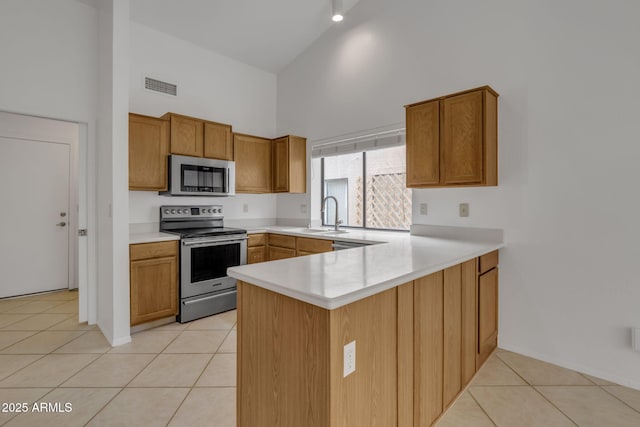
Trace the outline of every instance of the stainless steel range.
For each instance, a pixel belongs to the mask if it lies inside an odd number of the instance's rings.
[[[224,227],[223,207],[219,205],[210,205],[206,206],[160,206],[160,231],[180,235],[180,296],[178,322],[182,323],[236,308],[236,280],[227,276],[226,272],[228,267],[246,264],[247,242],[246,230]]]

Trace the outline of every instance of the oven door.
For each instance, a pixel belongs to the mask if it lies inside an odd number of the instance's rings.
[[[208,293],[220,291],[235,287],[236,283],[235,279],[227,276],[226,272],[229,267],[246,264],[246,253],[247,237],[243,235],[237,236],[208,237],[187,239],[182,240],[181,259],[181,299]]]

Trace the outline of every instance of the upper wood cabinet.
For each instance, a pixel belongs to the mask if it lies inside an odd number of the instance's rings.
[[[273,192],[306,193],[306,139],[301,137],[290,135],[273,140],[272,146],[273,154]]]
[[[230,125],[228,125],[212,122],[204,122],[204,157],[225,160],[234,160],[233,152],[232,129]]]
[[[265,138],[243,134],[233,133],[234,158],[236,163],[236,193],[270,193],[272,190],[272,140]]]
[[[162,117],[171,121],[171,126],[170,153],[175,154],[199,157],[203,157],[204,122],[201,120],[172,113],[167,113]]]
[[[165,120],[131,113],[129,117],[129,190],[146,190],[161,191],[167,189],[167,158],[169,147],[169,122]]]
[[[175,154],[199,157],[203,157],[226,160],[233,160],[232,127],[229,125],[218,123],[172,113],[167,113],[162,117],[170,121],[171,125],[171,131],[170,150],[171,154]]]
[[[497,168],[497,93],[487,86],[406,106],[406,141],[407,187],[484,186],[498,185]]]

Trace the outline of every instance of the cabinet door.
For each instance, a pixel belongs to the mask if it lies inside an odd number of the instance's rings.
[[[476,368],[480,367],[497,345],[498,325],[498,269],[497,267],[478,277],[478,285],[478,355],[476,363]]]
[[[233,134],[234,146],[234,156],[236,164],[236,192],[241,193],[267,193],[271,192],[272,182],[272,157],[271,140],[253,136],[238,134]]]
[[[177,257],[173,256],[135,261],[130,262],[130,316],[131,326],[170,316],[176,315],[178,295],[177,290],[178,277],[177,272]]]
[[[414,425],[420,427],[430,426],[443,410],[443,271],[414,280]]]
[[[175,115],[171,115],[171,141],[170,145],[172,154],[176,154],[198,157],[203,157],[203,123],[201,120]]]
[[[233,160],[233,147],[231,133],[231,126],[212,122],[204,122],[204,157],[225,160]]]
[[[167,159],[169,144],[169,122],[165,120],[133,114],[129,114],[129,190],[146,190],[161,191],[167,189]]]
[[[483,179],[484,140],[483,113],[483,91],[477,91],[447,98],[442,101],[442,112],[441,119],[442,133],[440,151],[440,181],[441,185],[462,184],[481,184]]]
[[[446,409],[461,389],[461,359],[462,329],[461,270],[462,272],[461,264],[459,264],[444,270],[444,285],[443,298],[444,314],[443,381],[443,404]]]
[[[273,140],[273,192],[289,192],[289,138],[287,137],[277,139]]]
[[[407,187],[416,187],[439,184],[440,176],[440,129],[439,100],[407,107],[406,112],[406,173]]]
[[[290,258],[296,257],[296,250],[294,249],[284,248],[272,246],[268,246],[268,261]]]
[[[247,263],[249,264],[263,262],[267,259],[265,259],[266,246],[257,246],[255,247],[251,247],[247,248]]]

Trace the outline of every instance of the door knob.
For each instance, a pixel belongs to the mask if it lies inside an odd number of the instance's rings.
[[[62,221],[64,222],[57,223],[56,226],[62,227],[66,226],[66,222]]]

